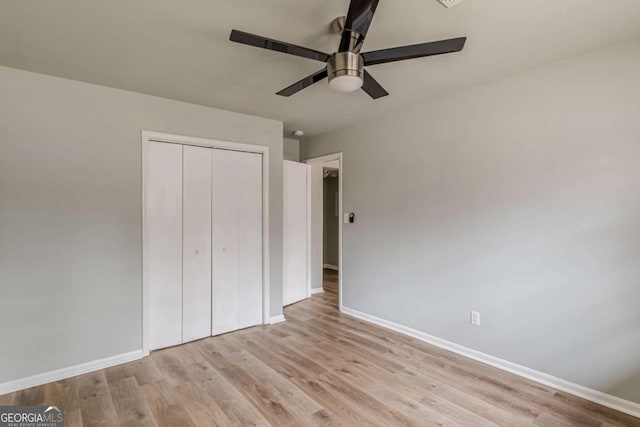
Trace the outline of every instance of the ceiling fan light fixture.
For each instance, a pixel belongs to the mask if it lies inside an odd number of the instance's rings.
[[[363,79],[358,76],[348,75],[343,75],[332,78],[329,82],[329,87],[333,90],[346,93],[353,92],[358,90],[362,87],[363,83]]]
[[[363,86],[364,68],[364,62],[361,55],[357,53],[348,51],[344,52],[338,52],[332,55],[327,62],[327,67],[329,83],[329,87],[335,91],[344,92],[353,92],[358,90]]]

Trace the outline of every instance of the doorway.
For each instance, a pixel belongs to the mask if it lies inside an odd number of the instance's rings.
[[[339,225],[340,221],[339,214],[339,160],[334,160],[323,165],[323,291],[337,300],[338,288],[338,279],[340,268],[340,264],[338,256],[339,248]]]
[[[311,183],[310,190],[311,194],[310,261],[310,285],[312,294],[325,293],[328,301],[336,301],[337,308],[341,310],[342,306],[343,265],[342,260],[342,232],[343,224],[342,191],[343,175],[342,152],[305,160],[311,167]]]

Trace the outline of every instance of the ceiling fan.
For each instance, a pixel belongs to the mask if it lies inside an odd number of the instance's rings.
[[[327,63],[323,69],[295,83],[277,93],[282,96],[288,97],[315,83],[328,77],[330,88],[342,92],[352,92],[361,88],[373,99],[387,96],[388,92],[363,68],[367,66],[416,58],[462,51],[467,37],[456,38],[360,53],[364,41],[378,4],[379,0],[351,0],[347,16],[337,18],[330,24],[333,31],[342,35],[337,53],[330,54],[233,29],[229,37],[231,41],[302,57]]]

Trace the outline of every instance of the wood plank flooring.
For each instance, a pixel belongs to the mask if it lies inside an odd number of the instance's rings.
[[[2,396],[0,404],[64,404],[68,426],[347,426],[445,425],[464,426],[640,426],[640,420],[473,361],[405,336],[363,322],[337,312],[337,275],[330,270],[326,276],[325,293],[285,308],[287,322],[270,326],[252,328],[155,352],[142,360]]]
[[[328,298],[325,299],[328,301],[335,302],[335,306],[338,307],[338,271],[330,269],[324,269],[323,276],[323,289],[327,295]]]

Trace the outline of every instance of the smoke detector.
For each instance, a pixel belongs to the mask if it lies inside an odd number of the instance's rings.
[[[464,0],[438,0],[438,2],[447,8],[450,8],[462,2]]]
[[[304,136],[304,131],[300,130],[296,130],[292,132],[292,135],[297,137],[301,137]]]

